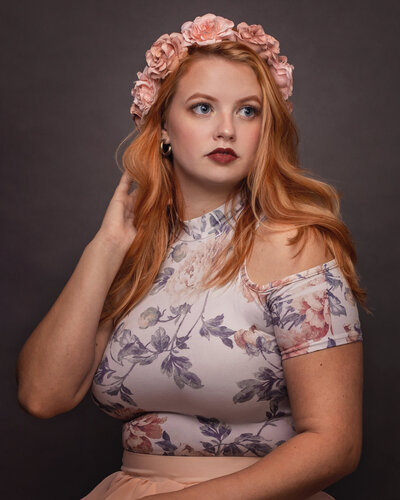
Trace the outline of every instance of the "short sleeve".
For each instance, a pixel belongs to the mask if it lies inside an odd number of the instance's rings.
[[[278,346],[283,360],[294,356],[349,343],[363,340],[360,325],[357,304],[348,283],[335,259],[328,262],[276,282],[266,298],[265,313],[268,326],[272,325]]]

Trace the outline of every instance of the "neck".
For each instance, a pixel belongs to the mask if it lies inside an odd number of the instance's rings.
[[[200,197],[196,199],[191,199],[188,203],[185,198],[184,215],[184,219],[185,221],[193,219],[201,216],[211,211],[225,203],[228,195],[216,197],[208,196]]]
[[[228,197],[232,193],[233,187],[231,186],[210,186],[206,189],[202,186],[198,184],[191,184],[189,188],[185,183],[180,183],[180,187],[182,194],[184,203],[183,212],[183,220],[185,221],[199,217],[211,211],[225,203]]]

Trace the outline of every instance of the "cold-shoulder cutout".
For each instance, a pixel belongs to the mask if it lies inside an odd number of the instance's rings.
[[[290,276],[313,269],[331,261],[335,258],[326,247],[321,234],[311,230],[305,235],[306,241],[302,239],[294,245],[289,245],[287,241],[298,233],[294,226],[286,225],[287,230],[283,230],[284,226],[274,225],[278,229],[282,229],[280,233],[273,232],[269,227],[258,228],[252,251],[249,257],[244,260],[242,274],[246,282],[250,287],[258,289],[268,289],[275,283],[286,279]]]

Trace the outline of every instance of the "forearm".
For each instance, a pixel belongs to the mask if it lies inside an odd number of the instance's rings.
[[[295,436],[249,467],[233,474],[210,480],[177,492],[175,497],[187,500],[198,500],[204,498],[208,500],[219,500],[223,499],[236,500],[298,500],[305,499],[333,483],[352,471],[356,465],[356,453],[346,448],[346,443],[341,441],[337,436],[328,438],[314,432],[305,432]]]
[[[72,400],[93,365],[97,330],[99,320],[106,296],[113,280],[122,262],[125,251],[116,247],[96,236],[86,247],[72,275],[52,307],[32,333],[21,350],[17,363],[18,397],[23,406],[37,408],[62,408],[64,403]]]

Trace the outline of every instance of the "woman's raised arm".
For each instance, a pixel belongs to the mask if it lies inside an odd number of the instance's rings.
[[[17,365],[18,399],[22,407],[31,414],[40,418],[48,418],[70,410],[82,400],[88,389],[112,329],[112,322],[108,321],[101,328],[97,327],[108,291],[136,234],[133,222],[134,192],[129,193],[131,181],[126,171],[122,176],[109,205],[101,226],[95,237],[86,247],[73,273],[59,296],[49,311],[34,330],[25,343],[19,355]]]

